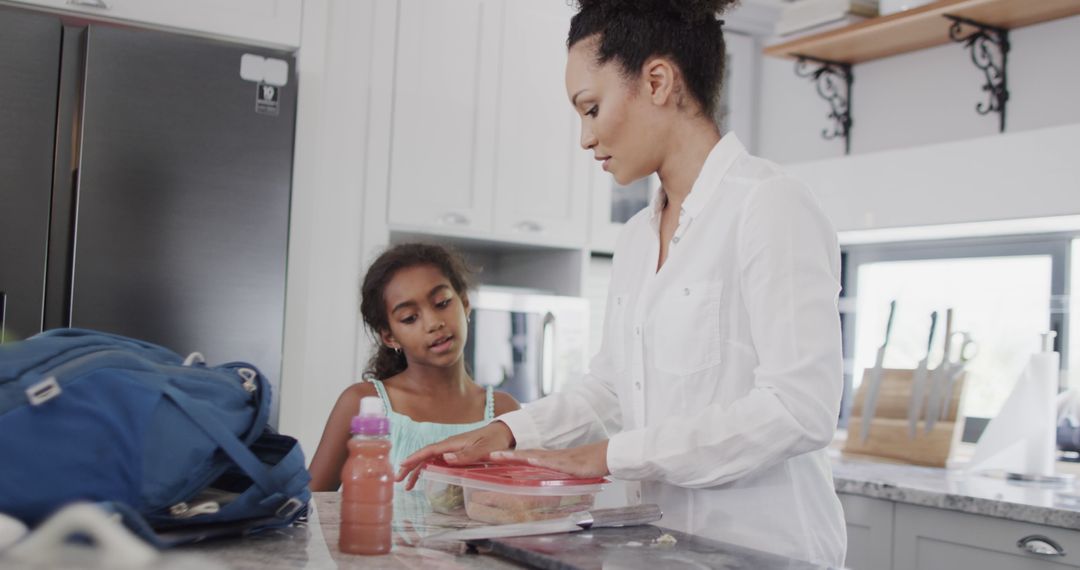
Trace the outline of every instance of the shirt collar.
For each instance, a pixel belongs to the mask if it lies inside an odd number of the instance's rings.
[[[687,216],[692,219],[700,213],[715,191],[719,184],[736,160],[746,152],[745,148],[733,132],[729,132],[721,138],[711,150],[702,166],[701,170],[682,206],[680,217]],[[650,219],[655,221],[660,214],[666,201],[666,194],[661,188],[650,204]]]

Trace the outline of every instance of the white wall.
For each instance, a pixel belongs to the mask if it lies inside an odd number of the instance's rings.
[[[300,76],[287,291],[280,430],[299,439],[309,460],[314,452],[330,409],[341,391],[360,377],[357,363],[367,356],[357,349],[363,343],[358,319],[359,281],[369,251],[386,242],[385,203],[364,203],[368,184],[386,184],[386,142],[374,139],[377,132],[388,132],[388,114],[379,106],[388,104],[392,72],[388,74],[387,57],[392,62],[393,44],[385,35],[393,32],[394,2],[337,0],[305,0],[301,44],[297,63]]]
[[[835,227],[841,232],[965,224],[995,222],[1006,220],[1027,220],[1026,224],[996,225],[1001,233],[1077,229],[1080,207],[1080,122],[1069,125],[990,135],[971,139],[792,164],[786,167],[788,172],[809,184]],[[1053,228],[1045,222],[1047,218],[1055,221]],[[1068,215],[1068,225],[1060,224]]]
[[[971,62],[969,52],[960,44],[950,44],[861,64],[854,66],[852,155],[997,134],[997,115],[978,116],[974,105],[984,100],[983,75]],[[1010,34],[1011,48],[1007,73],[1010,93],[1007,109],[1006,132],[1014,132],[1080,121],[1080,73],[1075,56],[1080,52],[1080,15],[1014,30]],[[821,139],[821,130],[830,126],[828,104],[817,95],[812,81],[795,76],[793,61],[763,57],[758,148],[760,155],[781,163],[796,162],[843,156],[843,142]]]

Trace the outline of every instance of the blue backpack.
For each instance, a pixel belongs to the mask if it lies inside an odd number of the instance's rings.
[[[197,353],[185,359],[165,348],[125,337],[77,329],[55,329],[20,342],[0,346],[0,511],[34,525],[72,500],[99,502],[119,513],[127,525],[160,548],[223,534],[245,533],[289,525],[307,511],[310,479],[299,444],[292,438],[275,433],[267,424],[272,394],[268,380],[252,366],[239,362],[208,368]]]

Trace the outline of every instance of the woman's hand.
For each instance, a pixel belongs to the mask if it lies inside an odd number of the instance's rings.
[[[562,472],[573,476],[585,478],[602,477],[610,474],[606,460],[608,440],[574,448],[562,450],[533,450],[499,451],[490,454],[490,461],[498,463],[523,463],[534,466],[547,468]]]
[[[465,465],[485,461],[492,452],[510,449],[514,444],[513,434],[507,425],[497,420],[482,428],[454,436],[435,444],[424,447],[402,461],[396,479],[399,483],[409,477],[405,489],[410,491],[415,485],[420,473],[420,467],[433,460],[440,457],[450,465]]]

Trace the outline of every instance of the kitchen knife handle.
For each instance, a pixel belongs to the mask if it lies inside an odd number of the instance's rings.
[[[598,509],[589,511],[592,521],[590,527],[613,527],[643,524],[654,522],[662,518],[662,512],[657,504],[646,504],[633,506],[605,509]]]

